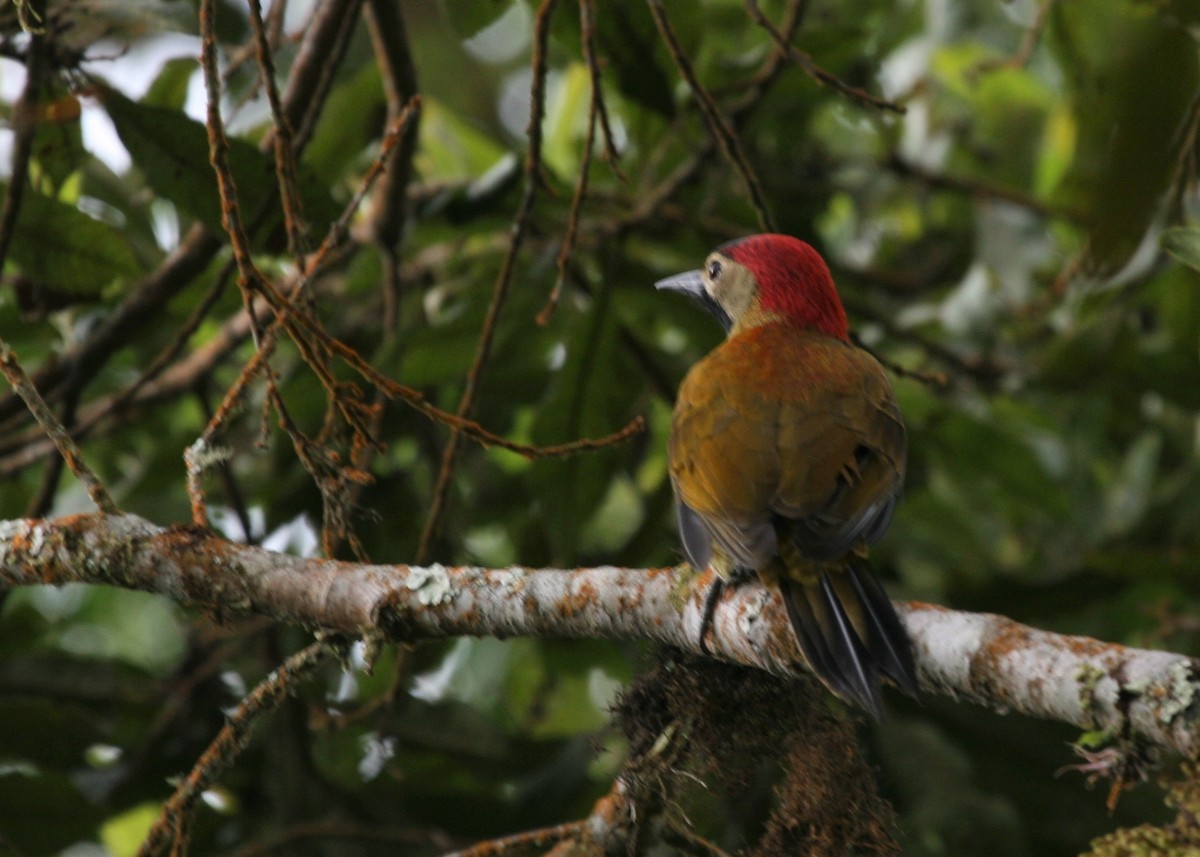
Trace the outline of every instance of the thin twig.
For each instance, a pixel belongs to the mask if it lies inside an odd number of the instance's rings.
[[[323,840],[356,843],[367,853],[378,853],[379,849],[368,847],[367,843],[388,847],[388,853],[409,853],[408,849],[415,849],[428,844],[430,840],[445,841],[450,837],[438,831],[424,831],[410,827],[398,828],[382,828],[375,824],[357,823],[337,817],[295,824],[267,838],[252,842],[234,851],[226,852],[228,857],[261,857],[282,852],[287,853],[297,845],[315,840]]]
[[[945,387],[949,385],[949,378],[945,372],[925,372],[907,368],[887,358],[865,344],[857,332],[852,331],[850,335],[853,343],[857,346],[870,354],[883,366],[899,377],[906,377],[934,387]]]
[[[14,390],[22,399],[46,434],[52,439],[69,468],[84,486],[89,496],[99,509],[110,514],[119,514],[119,509],[107,490],[86,463],[78,446],[48,406],[21,366],[15,353],[5,340],[0,339],[0,369]]]
[[[568,266],[575,244],[584,200],[586,196],[597,122],[597,111],[594,90],[593,96],[589,112],[587,131],[581,158],[579,173],[569,211],[566,230],[556,261],[557,275],[546,303],[536,316],[536,322],[541,326],[546,326],[550,321],[560,301],[567,274]]]
[[[387,168],[386,176],[374,193],[370,226],[371,238],[396,264],[408,217],[410,203],[408,190],[412,177],[412,164],[417,145],[419,114],[402,122],[401,117],[416,109],[414,100],[418,95],[418,80],[401,3],[390,0],[368,0],[365,9],[368,30],[376,62],[380,70],[387,106],[388,128],[402,128],[402,138],[390,146],[391,157],[385,161]],[[389,299],[399,301],[398,284],[388,280],[383,284]]]
[[[1036,9],[1033,22],[1024,31],[1018,48],[1011,56],[1003,58],[984,60],[970,70],[968,76],[973,77],[1003,68],[1018,69],[1028,64],[1048,22],[1048,14],[1054,0],[1040,0]]]
[[[148,833],[138,852],[138,857],[152,857],[160,852],[175,831],[190,823],[196,802],[247,746],[251,731],[260,718],[283,702],[294,689],[297,683],[309,674],[331,654],[329,644],[317,642],[294,654],[256,686],[239,704],[215,738],[164,805],[162,812]],[[175,837],[175,845],[179,845],[180,839]]]
[[[557,257],[557,277],[546,304],[536,317],[537,324],[544,326],[548,324],[560,301],[567,274],[568,264],[575,246],[583,204],[587,194],[589,175],[595,143],[596,129],[598,122],[603,130],[606,159],[620,180],[628,181],[617,165],[618,155],[610,126],[608,114],[603,97],[599,64],[594,48],[594,17],[593,0],[579,0],[582,42],[591,86],[587,131],[577,181],[570,208],[565,235]]]
[[[729,105],[729,116],[735,124],[755,106],[770,85],[775,81],[786,66],[786,62],[789,57],[789,47],[798,32],[807,10],[808,0],[789,0],[783,14],[779,38],[773,41],[773,49],[761,68],[751,78],[749,84],[738,99]]]
[[[1182,222],[1185,218],[1184,198],[1188,190],[1195,186],[1197,175],[1197,142],[1200,137],[1200,93],[1196,93],[1193,97],[1171,142],[1178,152],[1169,187],[1167,208],[1172,222]]]
[[[916,179],[930,188],[957,192],[978,199],[996,200],[1020,206],[1042,216],[1056,216],[1075,222],[1082,222],[1081,213],[1065,209],[1054,208],[1032,195],[1016,189],[988,181],[936,173],[893,153],[884,164],[899,176]]]
[[[277,290],[261,273],[253,261],[249,239],[242,220],[236,184],[228,163],[228,143],[220,110],[221,83],[216,59],[216,39],[213,0],[200,0],[201,61],[208,93],[207,122],[210,158],[216,177],[222,205],[222,224],[228,234],[239,273],[238,283],[247,312],[252,313],[255,293],[266,297],[276,316],[269,335],[252,327],[259,352],[270,350],[278,327],[285,329],[326,392],[330,406],[335,409],[352,429],[355,447],[370,440],[369,410],[358,402],[351,387],[337,381],[329,364],[330,350],[319,347],[332,340],[316,320]],[[340,467],[338,459],[305,435],[289,414],[273,370],[266,359],[250,362],[262,371],[266,386],[266,397],[278,418],[278,425],[287,434],[302,465],[311,474],[322,496],[325,511],[321,539],[327,547],[346,532],[347,519],[342,489],[347,482],[361,481],[369,477],[351,467]],[[235,406],[246,383],[239,383],[232,389],[200,437],[187,451],[185,458],[194,522],[201,526],[208,521],[200,478],[216,453],[211,444],[219,427]],[[278,135],[287,136],[287,120],[280,107]],[[286,161],[286,152],[275,151]]]
[[[529,142],[526,158],[524,188],[512,225],[510,243],[497,278],[471,367],[468,371],[463,392],[456,412],[458,417],[464,419],[471,413],[503,308],[515,273],[517,257],[525,237],[538,188],[542,182],[541,173],[542,120],[544,112],[549,25],[557,0],[542,0],[535,19],[531,64],[532,70],[530,118],[527,131]],[[428,514],[417,551],[418,563],[427,557],[440,526],[461,441],[461,432],[456,428],[448,441],[443,454]]]
[[[233,468],[227,459],[222,458],[217,464],[218,470],[224,489],[226,497],[242,529],[245,542],[249,544],[257,543],[249,509]],[[198,384],[195,392],[195,396],[207,421],[211,423],[214,411],[210,398],[204,385]]]
[[[745,0],[745,4],[750,14],[759,25],[768,32],[775,44],[797,65],[815,80],[850,98],[860,104],[903,115],[907,109],[887,99],[872,95],[860,87],[850,84],[817,64],[809,54],[796,48],[790,44],[790,38],[785,38],[760,9],[756,0]]]
[[[739,173],[745,185],[762,230],[772,232],[776,229],[764,191],[759,180],[742,148],[739,138],[711,96],[699,80],[690,61],[684,52],[676,34],[667,17],[662,0],[648,0],[649,8],[661,35],[681,75],[688,84],[712,134],[723,153]]]
[[[238,285],[243,297],[243,303],[252,320],[252,331],[257,349],[256,357],[273,350],[274,340],[267,341],[257,323],[253,310],[254,293],[265,289],[257,288],[264,280],[252,260],[249,238],[243,224],[236,186],[228,161],[229,145],[220,108],[222,90],[217,57],[216,30],[214,0],[201,0],[199,10],[201,45],[201,61],[207,92],[206,128],[208,137],[210,161],[216,176],[220,199],[222,224],[229,238],[239,274]],[[207,526],[207,510],[200,479],[204,469],[213,462],[211,440],[227,415],[237,406],[237,400],[227,395],[200,437],[184,454],[194,523],[199,526]],[[270,393],[277,394],[272,375],[265,360],[255,359],[248,364],[264,370]],[[239,383],[234,386],[240,392],[247,384]]]
[[[350,223],[378,178],[382,175],[400,144],[411,131],[419,115],[421,104],[420,96],[414,94],[390,124],[382,140],[379,154],[365,173],[354,195],[341,214],[331,225],[321,244],[305,261],[303,269],[306,277],[311,279],[321,267],[327,254],[341,245],[349,231]]]
[[[600,64],[595,48],[594,0],[579,0],[581,37],[584,56],[589,73],[592,90],[592,110],[599,119],[603,137],[606,162],[622,182],[627,180],[618,165],[620,155],[617,148],[602,90]]]
[[[294,133],[293,144],[299,157],[315,130],[321,107],[325,104],[358,23],[363,0],[329,0],[317,4],[304,31],[320,33],[320,38],[305,38],[293,64],[282,98],[286,117]]]
[[[177,249],[164,260],[159,268],[129,288],[130,294],[108,314],[89,337],[37,371],[32,379],[47,400],[53,402],[63,391],[64,378],[71,378],[73,383],[85,383],[101,371],[116,352],[129,344],[132,335],[151,327],[149,323],[166,304],[202,274],[221,247],[221,242],[199,223],[190,230]],[[292,66],[283,99],[285,114],[297,132],[293,143],[298,154],[302,151],[327,96],[332,79],[345,53],[350,33],[355,27],[360,0],[331,0],[318,4],[304,32],[298,55]],[[0,421],[7,420],[24,410],[20,398],[14,395],[0,400]],[[271,210],[270,200],[264,200],[259,213],[264,216]]]
[[[11,124],[14,134],[11,157],[10,179],[0,215],[0,270],[3,270],[18,219],[28,176],[28,168],[32,153],[34,139],[38,125],[39,106],[45,73],[47,47],[45,32],[40,28],[30,29],[30,38],[26,56],[26,77],[24,89],[12,111]],[[30,3],[27,10],[37,21],[41,20],[44,3],[39,1]],[[23,7],[18,5],[19,14]]]
[[[208,519],[201,479],[204,472],[210,464],[221,457],[224,453],[213,448],[211,439],[219,428],[240,404],[243,392],[250,382],[262,369],[275,347],[276,336],[268,335],[240,371],[238,377],[228,391],[199,438],[188,447],[184,454],[187,488],[191,506],[193,523],[198,526],[208,526]]]
[[[281,101],[275,79],[275,68],[267,32],[263,22],[260,0],[248,0],[252,33],[254,38],[255,54],[274,124],[274,160],[289,250],[301,266],[305,248],[305,230],[302,200],[298,189],[296,155],[292,140],[293,134]]]
[[[245,305],[249,309],[252,304],[252,295],[265,279],[258,270],[253,260],[250,240],[241,212],[236,184],[229,163],[229,144],[220,107],[222,89],[218,65],[215,11],[215,0],[201,0],[199,10],[201,45],[201,63],[207,91],[206,127],[209,145],[209,156],[217,181],[221,205],[222,225],[228,235],[239,274],[238,284],[242,291]],[[262,335],[256,331],[255,341]]]
[[[584,819],[481,842],[473,846],[443,855],[443,857],[501,857],[519,852],[543,850],[572,837],[577,837],[586,833],[588,820]]]
[[[269,44],[272,51],[278,48],[284,36],[284,28],[289,4],[287,0],[276,0],[271,4],[267,17],[267,28]]]
[[[847,311],[854,317],[869,319],[883,328],[888,335],[894,338],[913,342],[934,358],[947,365],[958,374],[974,378],[978,382],[991,388],[1010,371],[1009,367],[991,358],[975,355],[962,355],[946,345],[928,337],[917,330],[898,325],[890,314],[880,311],[866,303],[843,296]]]
[[[627,213],[603,225],[604,232],[614,237],[619,237],[656,218],[661,210],[684,186],[695,178],[716,149],[716,145],[711,137],[707,137],[686,161],[679,165],[658,186],[640,195]],[[754,75],[742,96],[732,102],[729,108],[729,119],[736,125],[750,115],[779,77],[785,67],[786,53],[776,48]],[[793,38],[802,21],[807,0],[790,0],[785,12],[782,30],[785,41]]]
[[[715,844],[698,835],[668,816],[663,834],[664,843],[679,848],[681,853],[695,855],[699,857],[733,857]]]
[[[62,455],[50,458],[42,475],[42,479],[38,490],[27,506],[26,517],[43,517],[51,512],[59,489],[61,473],[66,461]],[[78,384],[70,384],[62,401],[60,423],[68,434],[78,443],[80,439],[74,425],[80,399],[82,395],[82,386]]]

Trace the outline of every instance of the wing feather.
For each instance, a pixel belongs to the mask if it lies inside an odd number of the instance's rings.
[[[782,522],[806,557],[821,560],[842,556],[857,545],[874,543],[889,524],[903,479],[906,433],[884,371],[869,354],[840,341],[784,324],[767,324],[732,337],[693,367],[679,391],[670,440],[671,475],[679,504],[688,510],[686,541],[699,546],[698,525],[706,531],[711,542],[730,555],[740,564],[761,569],[776,550],[776,525]],[[707,555],[697,546],[696,557]]]

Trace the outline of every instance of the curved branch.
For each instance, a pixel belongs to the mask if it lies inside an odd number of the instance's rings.
[[[290,556],[229,542],[192,527],[162,528],[136,516],[92,514],[53,519],[0,522],[0,586],[89,582],[160,593],[180,602],[219,612],[255,613],[302,625],[399,641],[472,635],[631,639],[650,639],[695,652],[709,575],[694,576],[686,569],[628,569],[604,567],[575,570],[386,565],[367,565]],[[998,711],[1016,711],[1171,748],[1189,756],[1200,753],[1200,661],[1178,654],[1140,649],[1038,630],[998,615],[967,613],[914,602],[898,606],[915,647],[922,690],[980,704]],[[726,594],[716,613],[710,648],[724,659],[786,676],[802,665],[778,596],[759,585],[745,584]]]

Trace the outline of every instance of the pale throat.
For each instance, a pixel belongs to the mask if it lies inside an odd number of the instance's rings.
[[[764,309],[756,296],[741,314],[735,317],[735,321],[727,336],[731,337],[740,332],[767,324],[787,321],[789,317],[780,311]]]

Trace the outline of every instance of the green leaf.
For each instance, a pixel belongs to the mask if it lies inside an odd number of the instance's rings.
[[[329,182],[337,181],[348,168],[378,136],[385,112],[383,87],[376,64],[368,64],[333,90],[322,113],[323,118],[305,152],[304,162],[312,167],[315,173]]]
[[[1132,2],[1067,4],[1057,10],[1060,64],[1075,91],[1072,101],[1078,124],[1075,157],[1057,194],[1068,207],[1085,212],[1090,231],[1089,254],[1099,270],[1115,270],[1128,260],[1161,207],[1161,195],[1171,182],[1178,156],[1180,117],[1186,116],[1200,76],[1195,41],[1184,22]]]
[[[10,247],[11,257],[25,275],[39,284],[79,294],[96,294],[116,279],[136,274],[139,270],[137,259],[120,229],[108,223],[92,218],[73,206],[27,189]],[[7,192],[7,184],[0,186],[0,192]]]
[[[606,713],[619,686],[618,678],[628,678],[628,671],[620,662],[611,643],[600,641],[543,642],[538,645],[526,640],[508,642],[512,652],[505,682],[506,709],[533,738],[564,738],[597,730],[603,727],[607,719]]]
[[[222,233],[221,202],[215,175],[209,161],[209,147],[205,126],[173,109],[134,102],[114,90],[104,88],[102,100],[134,162],[155,191],[217,234]],[[241,205],[244,222],[249,226],[255,218],[264,217],[263,223],[250,234],[256,250],[280,247],[279,229],[282,225],[282,214],[278,201],[277,183],[273,159],[244,139],[230,137],[228,158]],[[318,237],[340,211],[326,188],[301,164],[298,179],[305,217]],[[264,206],[268,206],[266,215],[261,215]]]
[[[141,101],[144,105],[170,108],[181,112],[186,101],[191,79],[200,66],[194,57],[177,57],[166,62]]]
[[[616,553],[634,536],[645,521],[645,506],[642,496],[633,480],[623,474],[619,474],[610,481],[605,498],[580,533],[580,551],[587,555],[606,556]]]
[[[993,49],[974,42],[965,42],[941,49],[934,57],[932,67],[940,86],[936,112],[943,123],[962,123],[967,132],[966,144],[956,149],[949,165],[956,170],[977,173],[988,181],[1023,189],[1027,189],[1036,173],[1045,134],[1046,118],[1053,106],[1053,92],[1039,77],[1026,69],[988,66],[1002,60]]]
[[[512,6],[520,4],[520,0],[516,2],[478,2],[478,0],[442,0],[441,4],[445,14],[460,37],[465,40],[472,38],[510,12]]]
[[[1112,484],[1108,486],[1105,498],[1105,513],[1103,523],[1107,533],[1119,535],[1129,532],[1142,521],[1150,505],[1162,449],[1162,441],[1160,435],[1150,432],[1143,432],[1129,447]]]
[[[415,158],[416,168],[424,179],[449,181],[474,178],[488,171],[506,156],[508,150],[494,139],[481,131],[434,98],[423,98],[418,151]]]
[[[1160,240],[1163,249],[1182,263],[1195,270],[1200,271],[1200,227],[1192,226],[1172,227],[1164,231]]]
[[[573,63],[561,76],[550,97],[543,124],[544,134],[542,153],[545,162],[563,181],[573,181],[578,172],[582,153],[582,144],[586,137],[587,115],[590,93],[590,79],[586,66],[581,63]]]
[[[109,853],[117,857],[133,857],[161,812],[162,808],[159,804],[151,802],[143,802],[107,820],[101,827],[101,838]]]
[[[619,3],[606,5],[596,16],[598,52],[615,74],[618,87],[625,97],[659,115],[668,118],[673,117],[676,109],[672,79],[664,70],[666,54],[652,18],[645,3]],[[672,21],[678,26],[682,17],[677,15]]]
[[[80,117],[80,104],[75,96],[55,86],[42,107],[43,119],[37,124],[32,146],[31,176],[41,179],[32,185],[49,194],[60,193],[71,177],[77,174],[89,156],[83,145]]]
[[[5,851],[18,854],[54,854],[81,840],[89,839],[104,816],[101,809],[87,801],[70,777],[63,773],[18,770],[16,765],[7,765],[0,773],[0,806],[4,807],[3,845]]]
[[[562,443],[585,437],[599,437],[621,428],[631,417],[637,400],[629,395],[633,376],[618,343],[615,317],[608,299],[602,294],[589,312],[572,318],[570,333],[565,343],[565,362],[553,375],[545,398],[539,406],[532,433],[536,444]],[[595,540],[588,546],[581,544],[580,533],[604,502],[624,451],[620,445],[564,460],[537,460],[527,474],[546,503],[542,511],[545,532],[554,550],[554,561],[567,563],[582,561],[586,547],[600,547]]]

